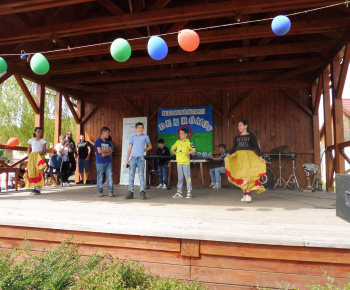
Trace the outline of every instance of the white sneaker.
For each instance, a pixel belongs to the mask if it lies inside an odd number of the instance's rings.
[[[167,185],[165,184],[161,187],[164,189],[168,189]]]
[[[218,184],[214,184],[216,185],[211,188],[215,189],[220,189],[221,188],[221,184],[217,183]]]
[[[64,182],[63,185],[65,187],[70,187],[70,184],[68,182]]]
[[[159,188],[163,188],[163,184],[160,184],[156,187]]]
[[[252,199],[250,195],[246,195],[246,200],[245,201],[249,203],[252,202]]]
[[[243,199],[242,197],[241,201],[244,202],[246,201],[246,196],[248,195],[243,195]]]
[[[210,186],[212,189],[215,185],[216,187],[216,183],[212,182],[211,182]]]

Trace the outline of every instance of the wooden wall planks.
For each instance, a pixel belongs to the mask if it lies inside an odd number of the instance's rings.
[[[222,91],[181,94],[153,95],[146,98],[138,96],[128,97],[126,101],[117,97],[113,99],[107,98],[100,108],[86,123],[84,130],[88,140],[95,141],[100,135],[100,129],[104,126],[110,127],[115,145],[115,152],[113,156],[114,182],[119,183],[122,142],[122,132],[123,118],[140,116],[138,112],[146,113],[147,117],[154,116],[149,122],[148,132],[153,146],[150,154],[155,154],[157,146],[157,109],[162,105],[167,108],[176,107],[186,107],[206,105],[212,105],[216,108],[213,113],[214,129],[213,138],[214,154],[219,155],[217,146],[226,140],[228,149],[232,147],[234,138],[237,133],[237,125],[240,119],[247,119],[250,123],[252,130],[260,141],[262,152],[270,152],[273,148],[283,145],[289,145],[288,152],[297,152],[299,156],[296,160],[297,176],[301,186],[307,186],[306,176],[302,168],[303,163],[314,163],[313,148],[313,119],[291,99],[278,89],[266,89],[255,91],[235,108],[235,105],[251,91]],[[286,88],[304,105],[310,107],[312,102],[307,88]],[[291,161],[286,159],[282,161],[285,168],[283,174],[286,179],[291,175]],[[209,169],[219,165],[215,163],[210,164],[204,164],[206,185],[210,182]],[[192,178],[194,185],[200,185],[200,175],[193,169]],[[173,164],[171,183],[176,184],[177,180],[175,164]],[[277,159],[275,159],[272,168],[276,179],[278,174],[277,167]],[[95,104],[86,102],[85,112],[89,112]],[[91,166],[92,176],[96,176],[95,166]],[[229,112],[234,108],[230,115],[222,108],[226,108]],[[93,157],[91,162],[93,165],[95,161]],[[223,128],[227,121],[228,127]],[[223,184],[230,184],[225,180]],[[132,105],[137,109],[137,113]]]
[[[348,281],[348,274],[350,266],[350,249],[344,249],[297,247],[222,242],[210,241],[194,241],[156,237],[146,237],[126,235],[121,235],[60,230],[5,226],[0,226],[0,251],[7,252],[21,243],[26,234],[31,242],[37,246],[33,250],[34,254],[38,253],[39,249],[55,247],[62,241],[74,234],[76,241],[85,241],[80,251],[87,257],[98,250],[102,252],[109,252],[112,256],[122,259],[130,259],[142,262],[147,268],[160,275],[187,280],[192,280],[196,279],[207,284],[210,289],[250,289],[259,287],[272,289],[289,283],[289,287],[305,289],[311,282],[322,283],[326,282],[323,271],[334,278],[336,284],[342,286]],[[187,257],[188,252],[183,250],[182,246],[189,242],[199,250],[199,257]]]

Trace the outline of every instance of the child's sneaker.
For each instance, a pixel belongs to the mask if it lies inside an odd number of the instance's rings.
[[[133,196],[133,192],[132,191],[128,191],[128,193],[126,197],[124,198],[127,199],[133,199],[134,197]]]
[[[146,198],[146,194],[145,190],[141,190],[140,192],[140,196],[142,200],[145,200]]]
[[[163,184],[160,184],[156,187],[159,188],[163,188]]]
[[[246,195],[246,197],[245,201],[249,203],[253,202],[252,201],[252,199],[251,195]]]
[[[248,195],[244,194],[242,199],[240,200],[243,202],[247,201],[246,200],[246,196]]]
[[[109,194],[107,194],[111,197],[112,197],[116,196],[113,194],[113,190],[109,190]]]
[[[103,197],[104,195],[102,191],[99,191],[98,194],[99,197]]]
[[[211,187],[214,189],[221,189],[221,184],[217,183],[216,182],[215,186]]]
[[[172,197],[175,198],[182,198],[183,196],[181,192],[179,191]]]
[[[190,190],[189,192],[188,190],[186,198],[192,198],[192,194]]]
[[[162,189],[168,189],[167,185],[165,183],[162,187]]]
[[[215,185],[216,187],[216,183],[212,182],[211,182],[210,186],[212,189]]]

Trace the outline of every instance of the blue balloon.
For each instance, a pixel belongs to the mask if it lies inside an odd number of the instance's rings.
[[[272,22],[271,25],[272,30],[276,35],[281,36],[287,34],[291,27],[291,22],[288,17],[287,17],[283,15],[278,15],[280,16],[275,17]]]
[[[147,47],[149,55],[155,60],[161,60],[165,58],[167,56],[168,52],[168,47],[165,41],[161,38],[157,36],[153,36],[149,39]]]

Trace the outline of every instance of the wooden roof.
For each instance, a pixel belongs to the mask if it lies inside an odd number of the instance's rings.
[[[271,30],[271,21],[264,21],[212,29],[206,29],[198,31],[201,43],[196,52],[186,53],[178,46],[176,34],[163,36],[169,47],[169,53],[163,61],[154,61],[147,53],[147,36],[175,32],[185,28],[193,29],[274,17],[278,15],[298,12],[341,2],[332,0],[237,0],[231,1],[183,0],[6,0],[0,2],[0,54],[19,54],[23,50],[27,53],[43,52],[50,63],[50,71],[46,76],[40,77],[31,72],[28,61],[21,60],[19,56],[4,56],[9,66],[9,73],[14,72],[38,82],[43,82],[53,88],[64,91],[77,98],[95,98],[102,94],[106,96],[137,95],[173,92],[201,91],[208,90],[298,86],[306,86],[311,84],[322,70],[343,46],[350,40],[350,9],[343,4],[334,7],[291,16],[292,27],[288,34],[281,37],[275,36]],[[128,39],[132,48],[132,57],[124,63],[115,62],[109,53],[110,43],[118,37]],[[48,54],[44,52],[62,49]],[[92,46],[76,49],[88,45]]]

